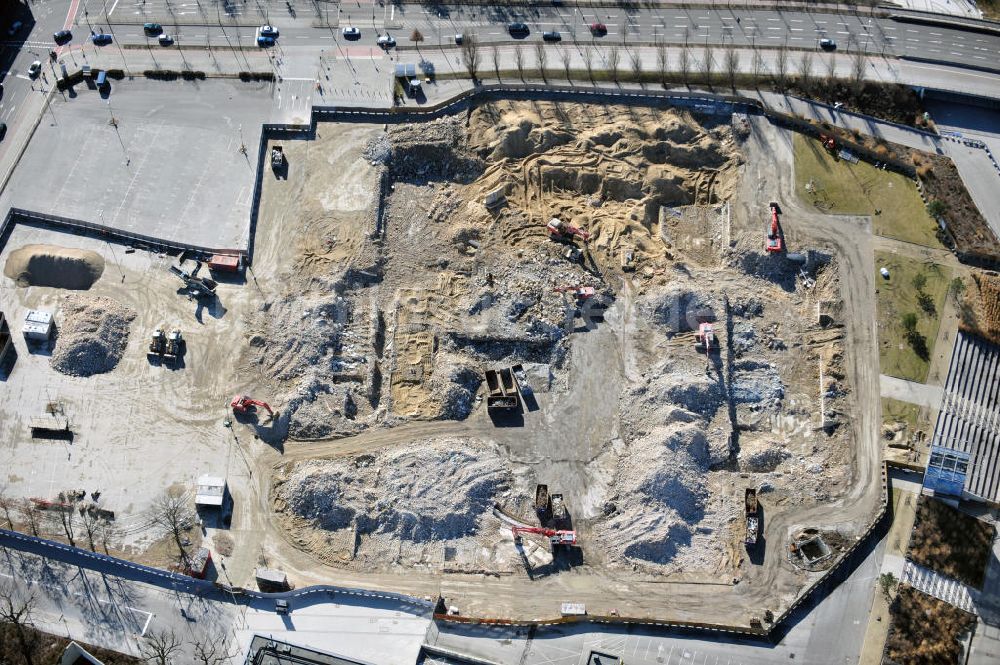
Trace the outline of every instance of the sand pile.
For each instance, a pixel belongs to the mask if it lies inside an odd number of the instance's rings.
[[[128,343],[129,325],[136,315],[133,310],[109,298],[74,295],[65,298],[62,305],[56,346],[51,358],[51,367],[64,374],[83,377],[109,372],[115,368],[121,358]]]
[[[397,549],[411,543],[457,539],[473,535],[510,483],[510,471],[494,449],[486,446],[473,446],[458,440],[443,440],[336,460],[312,460],[295,464],[275,485],[274,500],[277,511],[306,520],[313,528],[334,532],[348,529],[377,542],[380,549],[388,547]]]
[[[87,290],[102,276],[105,265],[103,257],[93,251],[65,248],[51,245],[31,244],[20,248],[11,252],[4,267],[4,274],[22,287],[35,286],[43,286],[76,290]]]

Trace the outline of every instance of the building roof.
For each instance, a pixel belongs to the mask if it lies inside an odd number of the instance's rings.
[[[343,657],[309,648],[286,643],[276,639],[255,635],[250,645],[244,665],[370,665],[366,662]]]
[[[223,505],[223,499],[225,494],[226,482],[224,478],[207,475],[202,475],[198,480],[196,495],[195,500],[196,505],[219,506]]]
[[[400,64],[396,64],[394,70],[396,78],[417,78],[417,70],[416,65],[411,63],[407,64]]]
[[[988,342],[974,335],[960,332],[957,337],[950,364],[943,401],[935,428],[932,445],[969,454],[969,465],[965,482],[965,492],[992,503],[1000,503],[1000,346]]]

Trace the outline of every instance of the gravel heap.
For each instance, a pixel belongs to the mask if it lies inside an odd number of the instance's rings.
[[[62,319],[59,323],[58,338],[51,360],[51,367],[64,374],[83,377],[109,372],[115,368],[121,358],[128,343],[129,327],[136,315],[133,310],[107,297],[73,295],[65,297],[61,310]]]
[[[391,156],[392,146],[391,142],[387,134],[383,133],[370,139],[363,149],[362,154],[365,159],[374,164],[383,164],[387,162]]]
[[[458,539],[475,534],[482,518],[490,513],[492,507],[510,483],[510,472],[496,451],[483,446],[473,447],[458,439],[413,445],[345,459],[304,461],[293,466],[285,481],[276,487],[276,505],[290,514],[309,520],[315,528],[330,531],[353,529],[360,535],[396,544]]]
[[[32,243],[11,252],[4,266],[4,274],[22,287],[33,286],[44,286],[76,290],[87,290],[102,276],[106,261],[100,255],[92,251]]]

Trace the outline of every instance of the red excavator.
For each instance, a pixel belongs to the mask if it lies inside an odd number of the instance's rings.
[[[766,237],[766,243],[765,248],[768,253],[778,253],[782,251],[782,241],[780,233],[779,214],[780,209],[777,202],[770,202],[771,220],[769,228]]]
[[[707,353],[718,350],[718,339],[715,337],[713,324],[708,322],[702,322],[698,330],[695,335],[697,341],[696,348]]]
[[[575,237],[579,237],[583,242],[587,242],[590,237],[590,233],[564,222],[557,218],[552,218],[548,223],[546,229],[551,239],[558,240],[569,240]]]
[[[268,412],[269,416],[268,420],[272,419],[276,416],[270,406],[265,402],[254,399],[248,396],[244,396],[236,395],[231,402],[231,407],[234,413],[239,414],[247,414],[253,412],[258,408],[263,408]]]
[[[516,525],[512,527],[515,543],[520,544],[521,540],[520,533],[530,533],[542,535],[548,537],[551,545],[555,546],[560,545],[577,545],[576,531],[556,530],[543,527],[524,526]]]
[[[836,151],[836,142],[834,137],[824,134],[820,134],[820,141],[822,145],[826,150],[832,154]]]

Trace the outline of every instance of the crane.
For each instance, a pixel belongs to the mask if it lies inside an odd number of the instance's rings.
[[[541,527],[514,525],[512,527],[515,543],[521,543],[520,533],[530,533],[542,535],[548,537],[551,545],[555,546],[560,545],[576,545],[577,541],[575,531],[557,530]]]
[[[765,248],[768,253],[780,253],[782,250],[782,241],[780,233],[779,212],[779,205],[775,202],[770,202],[771,220],[766,239]]]
[[[546,229],[551,239],[558,240],[563,240],[578,237],[584,242],[588,241],[590,237],[590,233],[579,228],[564,222],[557,218],[552,218],[547,224]]]
[[[248,396],[244,396],[236,395],[232,400],[230,405],[234,412],[238,414],[247,414],[253,408],[259,407],[265,409],[269,415],[269,420],[274,418],[275,414],[269,405],[265,402],[254,399]]]

